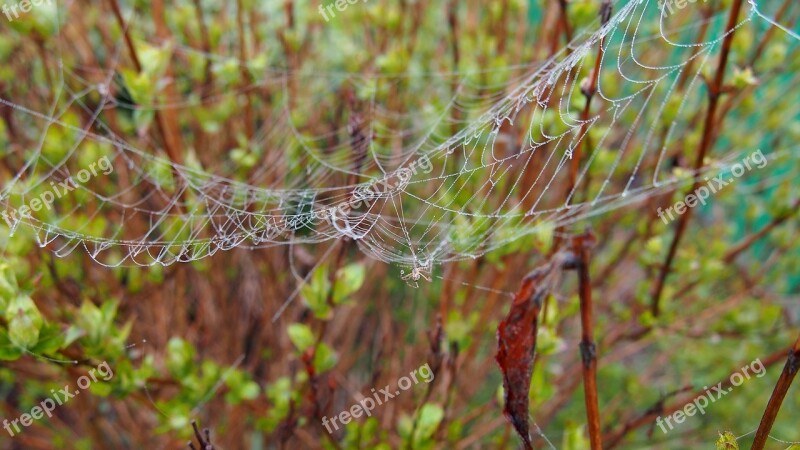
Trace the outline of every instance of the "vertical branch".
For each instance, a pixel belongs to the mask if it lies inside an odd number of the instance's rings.
[[[201,47],[205,55],[211,55],[212,49],[209,31],[205,21],[202,7],[201,0],[192,0],[194,7],[196,20],[199,27]],[[207,57],[205,63],[203,73],[203,80],[199,90],[201,103],[211,96],[213,91],[214,78],[212,68],[212,58]],[[209,144],[206,133],[199,120],[195,119],[192,129],[194,136],[193,142],[195,147],[195,151],[199,154],[204,154],[208,153]]]
[[[565,37],[567,46],[571,43],[572,39],[572,33],[570,27],[568,18],[567,5],[567,0],[558,0],[559,5],[560,9],[560,15],[561,27]]]
[[[180,145],[180,136],[178,131],[176,117],[173,115],[167,115],[170,117],[168,122],[158,109],[154,109],[154,115],[155,123],[158,131],[162,138],[165,150],[172,161],[177,163],[181,163],[181,159],[179,151]],[[136,50],[121,12],[117,0],[108,0],[122,33],[134,65],[138,73],[142,71],[142,66]],[[168,32],[161,16],[163,13],[163,5],[159,0],[153,3],[153,14],[157,29],[157,33],[160,38],[168,37]],[[173,133],[167,131],[172,129]],[[168,96],[170,99],[175,97]]]
[[[132,60],[137,72],[140,72],[142,68],[134,45],[131,38],[126,24],[123,17],[117,0],[109,0],[109,2],[115,17],[123,35],[124,39]]]
[[[592,450],[602,450],[602,440],[599,411],[596,374],[597,370],[597,356],[596,345],[593,338],[593,312],[591,280],[589,274],[590,250],[596,240],[590,230],[583,234],[573,238],[573,251],[576,257],[575,268],[578,273],[581,322],[581,337],[580,348],[583,370],[585,402],[590,440]]]
[[[565,191],[565,202],[570,203],[576,185],[581,156],[581,151],[585,143],[588,139],[588,125],[591,108],[591,102],[596,92],[599,78],[599,74],[604,53],[604,45],[605,39],[603,36],[598,43],[598,51],[594,67],[588,78],[584,79],[580,84],[580,89],[586,100],[584,108],[581,114],[581,127],[579,133],[580,139],[573,154],[571,150],[568,150],[570,161],[568,180]],[[610,0],[603,0],[600,9],[601,26],[605,26],[611,18],[613,7]],[[551,251],[556,252],[559,248],[562,242],[560,236],[562,229],[558,227]],[[563,17],[566,18],[566,9],[563,10]]]
[[[368,127],[362,114],[358,109],[353,95],[348,94],[347,97],[351,110],[351,115],[348,127],[350,131],[350,144],[356,156],[354,163],[354,169],[352,174],[348,178],[347,186],[354,186],[358,181],[359,176],[370,145],[370,135],[368,131]],[[350,239],[345,235],[338,244],[333,244],[339,246],[332,266],[328,275],[329,289],[326,298],[326,302],[331,308],[335,308],[334,295],[337,285],[337,273],[343,264],[345,256],[350,244]],[[329,321],[323,321],[314,349],[321,343],[328,325]]]
[[[597,89],[601,64],[604,54],[604,47],[605,39],[603,36],[598,43],[598,50],[594,67],[588,78],[582,81],[580,87],[582,93],[586,99],[584,108],[581,115],[581,124],[580,135],[581,139],[576,147],[574,155],[570,154],[571,162],[570,160],[569,180],[567,187],[567,197],[568,201],[576,185],[581,156],[581,152],[588,139],[589,118],[591,109],[591,103]],[[610,0],[604,0],[600,8],[601,26],[605,26],[611,17],[613,7]]]
[[[180,126],[178,120],[178,116],[174,111],[175,106],[169,106],[165,109],[164,114],[158,114],[155,116],[156,120],[160,124],[167,152],[171,159],[178,164],[182,163],[181,151],[182,145]],[[171,39],[170,31],[166,23],[166,15],[163,0],[153,0],[152,5],[152,9],[153,19],[159,43],[163,43]],[[166,98],[166,104],[172,105],[179,96],[176,89],[176,85],[172,77],[172,70],[171,65],[167,65],[165,76],[169,81],[164,87],[164,91]]]
[[[244,120],[245,133],[248,140],[252,139],[253,135],[253,117],[250,96],[247,92],[247,88],[251,79],[247,66],[248,56],[244,22],[244,8],[242,0],[237,0],[237,13],[236,18],[239,35],[239,60],[242,91],[245,97]]]
[[[774,423],[783,401],[800,367],[800,335],[790,351],[783,370],[774,389],[761,420],[751,450],[759,450],[763,449],[769,436],[769,433]]]
[[[298,51],[295,50],[290,43],[288,36],[289,33],[293,32],[295,24],[295,18],[294,7],[291,1],[287,0],[284,4],[284,10],[286,17],[287,23],[286,27],[277,30],[277,35],[283,49],[286,60],[287,70],[286,89],[287,87],[288,101],[287,99],[289,109],[292,110],[295,104],[297,95],[297,78],[294,74],[299,64]]]
[[[188,442],[188,447],[193,450],[214,450],[215,448],[211,442],[210,435],[210,431],[207,427],[203,429],[203,434],[201,435],[200,431],[197,426],[196,421],[192,420],[191,424],[193,428],[195,436],[197,440],[199,447],[196,448],[192,442]]]
[[[568,55],[571,51],[568,44],[572,41],[572,32],[569,24],[568,9],[568,0],[557,0],[558,4],[558,11],[554,14],[556,14],[554,26],[553,25],[552,39],[550,43],[550,56],[555,55],[561,48],[559,43],[562,33],[564,37],[567,45],[565,49]],[[549,27],[543,26],[543,30]]]
[[[351,109],[351,114],[348,126],[350,133],[350,143],[355,157],[353,171],[348,178],[347,186],[355,186],[358,182],[359,176],[370,145],[370,133],[364,117],[357,106],[354,95],[348,93],[346,96]],[[334,293],[336,288],[337,278],[337,273],[343,262],[350,240],[346,236],[341,239],[337,253],[332,268],[328,275],[328,279],[330,286],[326,299],[326,303],[334,308]],[[322,331],[318,339],[318,343],[321,342],[327,322],[324,321]]]
[[[461,62],[461,56],[459,46],[459,41],[458,37],[460,30],[458,16],[458,5],[457,0],[450,0],[447,9],[448,26],[450,37],[452,65],[452,69],[453,73],[458,73]],[[451,109],[451,134],[456,135],[458,131],[459,124],[461,120],[461,110],[455,107]],[[460,82],[459,78],[454,76],[451,86],[451,90],[453,98],[457,98]],[[458,158],[458,152],[454,155]]]
[[[726,27],[726,35],[723,41],[720,58],[714,80],[708,83],[709,105],[704,123],[703,133],[699,151],[698,151],[693,170],[695,180],[687,192],[693,192],[699,187],[700,181],[696,179],[699,171],[702,167],[704,159],[713,141],[714,132],[713,128],[716,122],[716,111],[723,88],[724,75],[728,59],[736,25],[743,0],[734,0]],[[665,282],[676,254],[680,242],[692,213],[692,208],[680,217],[664,263],[661,267],[651,298],[651,311],[654,316],[660,315],[660,301]]]

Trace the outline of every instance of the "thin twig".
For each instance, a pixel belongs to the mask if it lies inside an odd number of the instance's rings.
[[[772,38],[775,32],[779,28],[774,26],[768,28],[764,34],[762,39],[759,43],[752,55],[748,63],[748,65],[752,67],[755,63],[758,58],[762,55],[765,48],[770,39]],[[777,18],[783,17],[786,13],[789,7],[795,0],[785,0],[783,4],[779,9],[775,16]]]
[[[167,127],[163,121],[165,120],[163,116],[158,109],[154,109],[154,120],[158,131],[162,138],[164,145],[166,151],[172,161],[180,164],[182,159],[178,150],[179,144],[179,135],[169,135],[167,132]],[[122,33],[130,54],[133,63],[137,73],[142,72],[142,67],[135,47],[128,31],[128,28],[123,17],[117,0],[109,0],[112,9]],[[176,121],[173,128],[177,129]]]
[[[799,197],[786,212],[776,217],[768,224],[756,232],[743,239],[727,252],[723,258],[723,261],[727,264],[731,263],[736,257],[766,235],[775,228],[796,214],[800,205],[800,199]]]
[[[759,450],[763,449],[781,406],[790,386],[800,367],[800,337],[799,335],[787,358],[786,363],[780,377],[777,382],[758,427],[751,450]]]
[[[202,436],[197,426],[196,421],[193,420],[191,423],[194,431],[195,437],[198,442],[199,448],[195,448],[192,442],[188,443],[189,448],[193,450],[215,450],[215,448],[211,442],[210,435],[210,431],[207,427],[203,431]]]
[[[244,92],[251,81],[251,77],[246,64],[249,59],[247,51],[247,45],[245,37],[244,14],[244,8],[242,0],[237,0],[236,20],[237,22],[239,42],[239,49],[241,85]],[[252,139],[253,135],[253,120],[251,96],[246,94],[244,109],[244,126],[247,139]]]
[[[708,86],[709,98],[709,105],[705,120],[701,144],[694,165],[695,180],[688,192],[694,192],[699,186],[700,180],[696,177],[702,167],[706,155],[712,144],[714,134],[713,129],[716,122],[716,113],[723,87],[724,76],[736,25],[743,0],[734,0],[726,28],[727,34],[724,38],[719,62],[713,82]],[[654,316],[660,316],[660,301],[664,286],[682,237],[693,211],[690,209],[678,219],[675,233],[671,243],[664,263],[661,267],[651,298],[651,311]]]
[[[581,119],[582,123],[580,132],[581,140],[575,149],[574,155],[570,155],[571,159],[570,163],[569,180],[567,187],[567,196],[570,196],[576,185],[582,149],[587,144],[588,138],[589,119],[592,100],[597,90],[599,75],[604,54],[604,50],[605,36],[598,42],[598,51],[594,67],[588,79],[581,83],[581,91],[586,100],[584,108],[582,112]],[[605,26],[610,19],[613,7],[610,0],[604,0],[601,6],[600,11],[602,25]]]

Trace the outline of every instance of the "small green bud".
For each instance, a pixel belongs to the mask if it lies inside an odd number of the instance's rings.
[[[752,85],[756,85],[760,82],[755,76],[752,70],[753,69],[749,67],[741,71],[738,67],[735,71],[733,79],[733,83],[737,88],[742,89],[748,86]]]
[[[22,348],[30,348],[34,346],[38,343],[40,331],[44,321],[36,306],[30,297],[21,295],[13,300],[6,311],[6,318],[8,325],[9,338],[12,343]]]

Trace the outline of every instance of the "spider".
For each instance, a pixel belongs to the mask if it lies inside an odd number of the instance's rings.
[[[401,270],[401,279],[405,281],[412,280],[414,281],[414,287],[419,287],[417,282],[421,278],[429,282],[432,281],[429,275],[431,271],[431,266],[430,261],[426,259],[422,261],[420,265],[415,264],[414,268],[412,269],[410,273],[406,274],[404,270]]]

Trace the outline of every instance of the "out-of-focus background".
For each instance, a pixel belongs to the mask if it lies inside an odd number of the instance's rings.
[[[800,7],[794,0],[685,2],[564,0],[209,1],[4,1],[0,23],[0,388],[0,449],[173,449],[196,440],[191,421],[208,430],[216,449],[514,449],[524,444],[504,411],[509,388],[525,394],[525,381],[503,388],[503,365],[497,364],[498,330],[528,272],[575,256],[571,238],[591,227],[595,243],[588,256],[597,362],[597,398],[604,448],[711,448],[723,432],[749,447],[798,330],[800,255],[797,242],[799,112],[797,100]],[[533,448],[584,449],[590,446],[581,353],[581,302],[577,274],[557,267],[548,279],[536,328],[520,326],[537,336],[527,406]],[[789,389],[765,448],[787,448],[800,439],[797,385]],[[701,395],[710,398],[705,411],[660,425]],[[708,392],[721,381],[729,392],[717,398]]]

